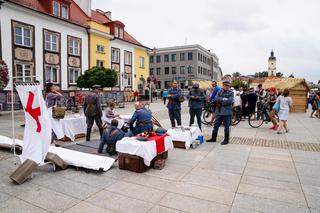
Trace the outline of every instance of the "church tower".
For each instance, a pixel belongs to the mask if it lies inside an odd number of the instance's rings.
[[[275,58],[274,53],[272,49],[271,54],[268,60],[268,76],[276,76],[276,56]]]

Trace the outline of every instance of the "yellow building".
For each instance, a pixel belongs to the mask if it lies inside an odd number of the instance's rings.
[[[110,68],[116,71],[118,77],[117,86],[111,89],[125,91],[133,91],[138,90],[138,86],[140,82],[140,91],[144,91],[146,85],[146,81],[149,76],[149,65],[148,48],[144,46],[139,42],[125,30],[125,26],[121,21],[115,20],[111,20],[111,13],[97,9],[91,11],[91,17],[88,23],[89,31],[89,67],[102,66],[106,68]]]

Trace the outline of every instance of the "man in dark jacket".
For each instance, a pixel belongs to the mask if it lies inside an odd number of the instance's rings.
[[[254,90],[253,88],[250,88],[248,96],[247,95],[248,100],[248,104],[247,111],[249,116],[256,111],[256,107],[258,98],[258,96]]]
[[[118,124],[118,121],[115,119],[114,118],[111,122],[111,126],[109,128],[105,129],[102,135],[101,141],[98,149],[98,153],[102,153],[104,145],[106,144],[107,146],[106,152],[112,155],[116,154],[115,146],[117,141],[121,140],[125,135],[125,133],[121,130],[117,128]]]
[[[96,85],[93,86],[94,91],[89,93],[85,98],[83,109],[84,109],[84,113],[86,117],[87,129],[86,141],[90,141],[91,130],[94,122],[95,121],[97,126],[98,126],[100,134],[100,138],[101,137],[103,132],[102,121],[101,119],[102,115],[101,104],[99,94],[99,88],[102,86]]]
[[[182,97],[181,91],[182,90],[177,87],[177,81],[173,80],[175,81],[172,81],[172,88],[169,89],[167,97],[168,98],[168,102],[167,106],[171,123],[171,126],[174,127],[176,126],[175,121],[176,119],[178,127],[179,126],[181,126],[181,102],[180,98]]]
[[[222,123],[223,121],[224,123],[224,130],[225,135],[224,140],[221,144],[221,145],[225,145],[229,143],[230,129],[230,127],[232,119],[232,115],[233,111],[232,108],[234,100],[234,95],[232,91],[230,89],[230,82],[228,81],[224,81],[223,84],[223,89],[219,92],[215,98],[216,103],[217,101],[216,115],[216,119],[215,121],[211,139],[207,140],[207,142],[216,142],[217,134],[218,134],[218,130]]]
[[[133,135],[136,135],[145,132],[149,132],[153,130],[152,115],[151,111],[145,108],[143,104],[139,102],[138,101],[135,105],[136,110],[131,118],[129,123],[130,131],[131,131]],[[135,123],[135,127],[134,125]]]
[[[204,98],[205,98],[203,91],[199,88],[199,84],[193,84],[192,89],[189,93],[187,97],[189,101],[189,107],[190,121],[189,125],[191,126],[194,122],[194,118],[196,115],[197,119],[197,122],[200,129],[201,129],[201,116]]]

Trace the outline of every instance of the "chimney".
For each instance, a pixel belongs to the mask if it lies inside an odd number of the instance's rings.
[[[108,11],[103,14],[106,16],[111,20],[112,19],[112,15],[111,11]]]
[[[74,0],[77,5],[85,12],[87,16],[91,17],[91,0]]]

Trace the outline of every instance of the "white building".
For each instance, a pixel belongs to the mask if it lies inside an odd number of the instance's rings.
[[[88,21],[88,16],[72,1],[57,1],[53,0],[45,1],[33,1],[15,0],[16,1],[8,0],[1,4],[0,12],[1,56],[8,66],[11,80],[14,79],[15,82],[21,81],[25,82],[39,80],[43,86],[45,82],[52,82],[57,85],[63,90],[74,89],[77,77],[88,68],[88,33],[84,23]],[[37,76],[36,80],[30,76]],[[9,85],[6,89],[10,89]]]

